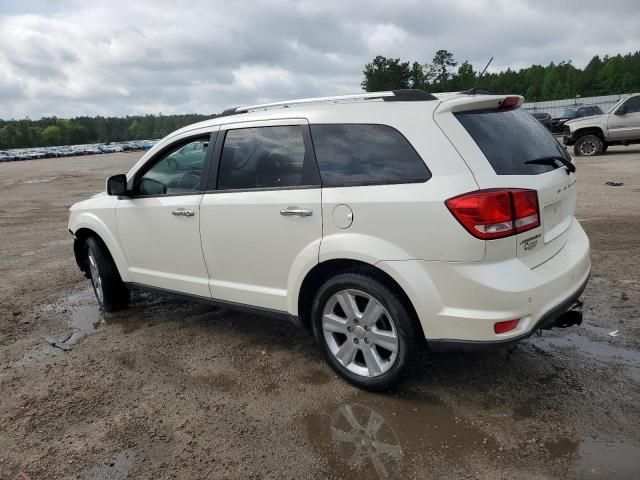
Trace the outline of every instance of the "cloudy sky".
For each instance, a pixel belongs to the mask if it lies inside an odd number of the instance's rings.
[[[147,113],[214,113],[230,106],[297,97],[360,92],[363,65],[379,54],[424,62],[430,61],[435,51],[442,48],[452,51],[458,61],[469,60],[478,70],[494,55],[493,70],[570,59],[581,68],[595,54],[617,54],[640,49],[640,11],[637,0],[441,0],[434,1],[406,0],[383,1],[367,0],[267,0],[245,1],[175,0],[0,0],[0,118],[37,118],[41,116],[116,115]]]

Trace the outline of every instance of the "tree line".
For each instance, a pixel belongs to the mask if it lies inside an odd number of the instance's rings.
[[[503,71],[485,74],[480,80],[477,88],[499,94],[510,93],[523,95],[530,102],[615,94],[636,92],[640,91],[640,51],[624,55],[608,56],[594,56],[583,69],[576,68],[570,61],[553,62],[546,66],[535,65],[515,71],[509,68]],[[380,91],[407,88],[417,88],[436,93],[447,91],[463,91],[473,88],[480,73],[466,60],[461,63],[457,62],[452,53],[446,50],[438,50],[430,63],[421,63],[417,61],[402,61],[398,58],[389,58],[379,55],[364,67],[362,88],[367,91]]]
[[[86,116],[69,119],[65,119],[54,117],[46,117],[39,120],[0,120],[0,149],[103,143],[132,140],[140,140],[161,138],[173,131],[187,125],[215,117],[215,115],[183,114],[185,115],[156,115],[113,117],[90,117]]]

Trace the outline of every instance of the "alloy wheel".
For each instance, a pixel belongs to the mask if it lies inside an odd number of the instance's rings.
[[[322,331],[329,350],[342,366],[351,372],[364,377],[377,377],[387,372],[394,364],[398,356],[399,340],[394,320],[379,300],[364,292],[354,289],[340,290],[329,298],[325,306],[322,318]]]

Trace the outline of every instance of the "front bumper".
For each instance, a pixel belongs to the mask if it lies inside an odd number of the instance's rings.
[[[565,133],[563,136],[563,144],[567,146],[570,146],[575,144],[575,139],[574,139],[572,134],[570,133]]]

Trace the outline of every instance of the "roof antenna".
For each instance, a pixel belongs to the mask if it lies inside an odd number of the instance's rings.
[[[471,94],[475,94],[477,90],[476,90],[479,83],[479,82],[484,75],[487,69],[491,63],[494,57],[492,56],[476,80],[476,81],[473,88],[464,93]]]

